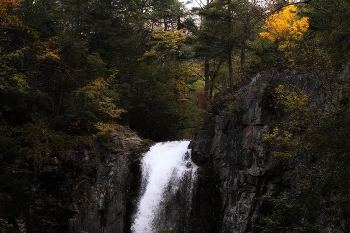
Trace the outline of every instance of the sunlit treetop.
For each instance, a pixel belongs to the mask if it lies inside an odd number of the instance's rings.
[[[303,17],[298,20],[297,14],[298,8],[294,5],[288,5],[283,10],[273,14],[266,19],[265,23],[262,28],[266,31],[260,33],[260,36],[269,40],[272,42],[279,41],[283,41],[298,40],[302,39],[304,33],[308,30],[309,26],[309,21],[308,17]]]

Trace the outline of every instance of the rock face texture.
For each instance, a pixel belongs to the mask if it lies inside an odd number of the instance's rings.
[[[42,227],[39,232],[96,233],[101,232],[105,233],[126,232],[130,232],[130,217],[134,210],[134,199],[137,195],[139,180],[139,158],[150,146],[151,142],[140,138],[133,132],[130,129],[119,126],[114,128],[112,133],[111,144],[107,148],[100,148],[98,144],[94,144],[94,148],[80,148],[74,153],[58,155],[54,160],[38,162],[38,170],[37,172],[39,188],[46,191],[45,200],[39,199],[36,207],[33,207],[33,212],[47,216],[39,225]]]
[[[299,162],[297,158],[286,160],[278,159],[270,154],[271,149],[264,139],[264,134],[271,131],[272,123],[283,119],[283,112],[276,108],[276,100],[274,94],[275,87],[281,84],[288,90],[303,90],[307,93],[313,93],[309,98],[310,103],[326,107],[320,90],[322,84],[303,75],[290,71],[271,70],[255,75],[247,86],[233,92],[220,93],[215,96],[212,113],[202,130],[198,132],[190,146],[192,150],[192,160],[199,166],[197,180],[193,191],[194,197],[191,210],[190,219],[186,232],[201,233],[232,233],[257,232],[253,226],[271,211],[264,201],[264,196],[276,196],[284,191],[288,191],[293,184],[293,171]],[[47,217],[38,224],[43,228],[36,232],[103,233],[130,233],[132,215],[135,211],[140,188],[141,171],[140,166],[141,155],[148,150],[152,142],[140,138],[128,128],[113,129],[111,142],[107,149],[103,146],[105,141],[95,144],[95,148],[80,148],[74,153],[61,154],[46,161],[37,161],[38,188],[46,192],[45,200],[39,199],[37,205],[32,208],[33,213]],[[176,202],[177,208],[184,206]],[[180,230],[175,232],[184,233]]]
[[[138,167],[139,156],[149,148],[150,142],[144,141],[135,134],[128,130],[124,131],[118,130],[112,134],[113,138],[112,150],[102,155],[102,158],[95,158],[86,151],[79,160],[83,163],[86,171],[81,174],[76,183],[76,187],[79,200],[73,202],[70,207],[75,214],[69,221],[69,232],[74,233],[80,233],[101,232],[105,233],[126,232],[130,232],[130,214],[132,214],[135,207],[132,199],[137,195],[139,174],[140,170]],[[89,177],[86,173],[89,173],[89,164],[91,164],[90,169],[93,169],[94,175]]]
[[[289,189],[292,184],[291,177],[291,172],[296,165],[297,161],[283,161],[271,155],[268,144],[263,140],[263,135],[270,131],[271,123],[280,117],[273,107],[274,98],[271,91],[281,83],[288,88],[288,84],[297,84],[297,87],[310,93],[317,93],[319,86],[304,76],[291,71],[280,72],[276,70],[262,72],[253,77],[250,84],[234,93],[235,97],[234,102],[224,96],[230,95],[214,96],[215,101],[223,106],[218,112],[214,112],[212,119],[203,130],[198,132],[191,144],[193,161],[200,166],[197,188],[195,205],[205,207],[202,209],[194,207],[194,219],[199,218],[198,222],[194,220],[193,225],[198,231],[194,230],[193,232],[220,232],[231,233],[254,232],[254,225],[267,213],[263,198],[266,194],[274,196]],[[206,222],[210,223],[212,227],[204,226]]]

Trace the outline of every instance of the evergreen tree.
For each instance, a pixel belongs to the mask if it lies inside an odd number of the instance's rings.
[[[244,80],[245,67],[247,62],[246,53],[248,46],[247,42],[251,39],[254,34],[254,30],[257,20],[261,15],[261,10],[260,6],[243,0],[231,0],[227,1],[214,1],[203,8],[200,12],[204,20],[203,21],[202,29],[198,32],[197,55],[206,59],[205,66],[206,89],[211,96],[222,64],[227,63],[227,80],[223,84],[232,88],[233,84]]]

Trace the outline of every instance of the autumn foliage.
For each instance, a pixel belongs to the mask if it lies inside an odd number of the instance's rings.
[[[21,3],[19,2],[23,2],[20,0],[0,0],[0,4],[8,4],[17,6]]]
[[[308,30],[309,26],[309,21],[308,17],[303,17],[298,19],[297,15],[297,11],[298,11],[297,7],[293,5],[286,6],[282,11],[270,15],[265,21],[265,23],[262,28],[266,31],[260,33],[260,36],[269,40],[272,42],[281,42],[278,48],[282,50],[293,40],[298,40],[302,39],[304,33]]]
[[[18,26],[22,26],[22,23],[20,19],[14,15],[12,15],[10,11],[13,10],[13,11],[18,10],[18,7],[22,1],[23,0],[0,0],[0,25],[1,27],[5,27],[9,25]]]

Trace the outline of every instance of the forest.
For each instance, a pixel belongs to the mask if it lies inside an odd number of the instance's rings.
[[[346,0],[261,1],[255,0],[217,0],[195,1],[198,6],[190,8],[178,0],[0,0],[0,219],[0,232],[20,232],[16,218],[21,215],[33,224],[27,226],[27,232],[37,232],[37,216],[32,214],[29,207],[43,193],[35,188],[34,161],[90,146],[96,141],[108,147],[111,128],[120,125],[129,127],[143,137],[156,142],[186,138],[191,139],[194,133],[203,126],[203,118],[212,117],[216,108],[214,98],[216,93],[225,92],[234,97],[234,90],[248,83],[253,74],[274,68],[285,70],[291,69],[308,74],[321,83],[328,102],[332,103],[326,110],[318,106],[311,107],[306,104],[311,93],[290,91],[280,86],[273,91],[277,103],[285,107],[287,116],[282,125],[276,125],[265,138],[271,145],[273,155],[283,157],[304,156],[309,161],[319,161],[313,165],[305,164],[304,169],[300,168],[300,176],[304,176],[289,195],[268,198],[272,209],[271,215],[256,226],[256,232],[285,232],[296,229],[300,232],[321,232],[316,223],[321,217],[324,225],[339,232],[350,232],[350,197],[350,156],[350,120],[349,116],[350,68],[350,2]],[[335,98],[336,93],[341,93],[341,98]]]

